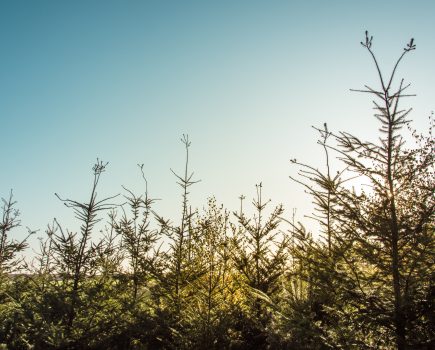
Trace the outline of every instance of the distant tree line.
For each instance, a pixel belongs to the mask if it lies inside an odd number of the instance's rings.
[[[395,85],[396,70],[404,56],[416,48],[413,39],[407,44],[389,76],[383,76],[372,48],[372,38],[367,34],[362,44],[373,58],[381,85],[377,90],[367,86],[361,91],[372,96],[379,125],[378,142],[367,141],[345,132],[331,132],[326,125],[316,129],[325,163],[324,170],[292,159],[292,164],[299,170],[290,178],[302,185],[316,207],[311,219],[318,221],[319,232],[312,233],[287,216],[282,205],[273,206],[264,198],[262,183],[258,184],[252,205],[254,215],[248,216],[243,208],[243,195],[239,211],[231,213],[211,197],[203,210],[192,209],[189,200],[189,190],[196,182],[189,167],[190,140],[184,134],[182,140],[186,154],[185,168],[181,174],[173,172],[181,189],[180,220],[174,223],[155,212],[153,199],[149,194],[143,166],[138,167],[144,180],[144,192],[139,194],[125,188],[121,206],[117,197],[99,198],[96,191],[107,164],[98,159],[93,168],[93,182],[88,200],[82,202],[57,196],[76,215],[78,226],[74,229],[66,228],[55,219],[48,226],[36,257],[31,262],[21,257],[28,245],[27,240],[17,241],[11,237],[21,224],[12,193],[4,199],[0,219],[0,349],[316,349],[435,349],[435,262],[434,217],[435,143],[432,133],[434,119],[430,117],[429,133],[423,135],[411,129],[408,119],[409,109],[404,109],[399,102],[409,95],[403,79]],[[413,143],[409,148],[404,141],[404,131],[408,127]],[[97,231],[96,224],[103,219],[105,223],[103,231]],[[332,156],[339,168],[332,168]]]

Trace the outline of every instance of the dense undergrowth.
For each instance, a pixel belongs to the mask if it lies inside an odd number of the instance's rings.
[[[76,229],[65,228],[55,220],[49,225],[36,258],[29,262],[19,258],[27,247],[26,240],[18,242],[12,238],[20,220],[12,196],[4,200],[0,228],[0,345],[7,349],[429,349],[435,348],[434,187],[434,166],[435,146],[430,127],[427,137],[413,132],[415,147],[405,148],[402,128],[409,125],[407,119],[408,110],[402,110],[398,103],[408,94],[403,79],[394,92],[392,86],[397,65],[415,46],[412,39],[404,50],[390,76],[385,78],[379,70],[380,87],[377,91],[367,86],[365,91],[373,96],[380,127],[378,143],[371,143],[344,132],[332,133],[326,125],[318,130],[325,164],[325,171],[292,160],[299,172],[291,178],[300,183],[317,206],[313,218],[318,221],[320,230],[313,235],[300,224],[294,224],[281,205],[275,206],[262,198],[262,184],[256,186],[257,193],[253,202],[254,216],[248,217],[243,210],[231,213],[211,198],[202,211],[192,209],[189,203],[189,189],[196,183],[190,172],[188,159],[190,142],[187,136],[181,138],[187,154],[185,172],[176,175],[182,193],[180,222],[174,223],[156,214],[144,177],[145,193],[139,194],[126,189],[122,205],[116,204],[120,198],[98,198],[96,188],[107,165],[98,160],[93,169],[93,184],[88,202],[58,198],[73,211],[79,223]],[[363,178],[368,187],[356,190],[351,184],[355,177]],[[367,35],[363,44],[378,65],[372,51],[372,38]],[[340,160],[341,169],[331,169],[330,156]],[[100,220],[107,221],[104,232],[97,232],[95,225]]]

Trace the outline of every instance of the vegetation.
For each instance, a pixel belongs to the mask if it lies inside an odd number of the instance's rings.
[[[381,72],[372,48],[372,38],[367,34],[362,44],[373,59],[379,77],[380,87],[357,90],[374,96],[375,115],[380,125],[378,142],[366,141],[345,132],[331,132],[325,123],[323,128],[316,128],[325,159],[325,171],[292,159],[292,164],[300,170],[290,178],[303,186],[316,207],[312,217],[318,224],[318,232],[308,232],[303,225],[287,218],[282,204],[271,208],[263,196],[263,185],[258,183],[253,203],[254,215],[250,219],[244,211],[242,195],[240,211],[231,213],[211,197],[202,211],[191,208],[188,191],[196,183],[189,169],[189,137],[182,135],[186,154],[185,168],[181,176],[174,172],[181,189],[181,210],[178,224],[164,218],[154,211],[154,199],[149,197],[147,181],[140,165],[145,185],[144,194],[136,194],[126,188],[122,205],[116,197],[100,199],[97,195],[98,181],[108,165],[98,160],[93,168],[93,181],[89,201],[83,202],[57,197],[73,211],[79,223],[77,231],[66,229],[56,219],[46,229],[46,238],[41,240],[38,256],[30,263],[21,257],[27,247],[27,239],[18,243],[10,237],[21,226],[12,193],[3,202],[0,231],[0,347],[7,349],[404,349],[435,349],[435,302],[434,171],[435,143],[432,135],[433,117],[426,137],[412,130],[407,118],[410,110],[400,107],[409,87],[402,79],[394,89],[396,70],[402,59],[415,49],[414,39],[408,43],[388,78]],[[406,126],[413,141],[412,148],[405,145]],[[96,231],[96,224],[106,217],[106,225],[102,231]],[[340,168],[332,169],[332,156]]]

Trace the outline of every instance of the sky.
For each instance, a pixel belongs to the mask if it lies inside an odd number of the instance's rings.
[[[74,232],[79,226],[71,213],[53,194],[80,201],[88,200],[92,182],[92,166],[97,158],[110,162],[101,179],[98,191],[100,198],[124,192],[121,185],[139,193],[145,189],[137,164],[143,164],[150,197],[159,198],[155,208],[160,214],[176,221],[180,215],[181,192],[170,169],[182,173],[185,157],[180,137],[187,133],[192,143],[189,165],[200,182],[191,188],[191,205],[201,209],[212,194],[230,210],[237,210],[241,193],[247,197],[246,207],[255,195],[255,184],[262,182],[264,198],[284,205],[288,217],[297,208],[297,219],[306,222],[311,210],[311,200],[300,186],[288,179],[298,171],[288,160],[295,158],[321,168],[323,154],[312,126],[322,126],[326,121],[330,130],[351,132],[364,138],[376,139],[377,127],[370,96],[349,91],[367,85],[379,87],[373,61],[360,44],[366,29],[374,36],[373,47],[383,70],[388,74],[410,38],[414,38],[418,49],[403,60],[397,75],[412,83],[410,91],[418,95],[406,101],[414,109],[410,117],[419,131],[427,130],[427,117],[435,107],[435,38],[435,1],[314,1],[236,1],[113,1],[109,0],[41,1],[3,0],[0,4],[0,197],[7,197],[11,189],[21,213],[22,228],[16,230],[15,238],[25,237],[25,226],[38,231],[30,242],[34,250],[37,236],[43,236],[47,225],[55,217]]]

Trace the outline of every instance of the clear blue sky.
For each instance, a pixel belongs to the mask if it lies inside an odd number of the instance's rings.
[[[0,146],[1,153],[0,194],[4,198],[12,188],[22,214],[22,225],[43,231],[54,216],[74,230],[73,215],[55,198],[54,193],[77,200],[87,200],[92,179],[91,168],[96,156],[110,162],[101,182],[101,196],[122,193],[121,184],[139,192],[143,186],[136,164],[144,163],[151,196],[162,198],[156,208],[162,215],[176,219],[180,192],[169,169],[182,170],[185,155],[179,136],[188,132],[192,141],[191,164],[200,183],[192,188],[192,205],[198,207],[205,205],[207,196],[214,195],[232,211],[238,207],[238,195],[245,194],[249,200],[254,196],[256,183],[263,180],[265,196],[285,205],[289,216],[293,207],[298,208],[299,219],[310,211],[310,199],[287,176],[297,173],[288,160],[295,157],[320,166],[322,154],[316,143],[317,136],[310,126],[328,123],[330,129],[350,131],[364,137],[374,137],[377,129],[369,96],[350,92],[348,88],[359,88],[366,84],[376,86],[377,80],[372,62],[360,43],[367,28],[374,37],[374,48],[384,69],[389,70],[407,41],[414,36],[418,49],[407,57],[397,74],[413,84],[412,89],[418,96],[408,102],[415,108],[411,116],[417,128],[424,131],[428,115],[435,107],[435,38],[435,1],[153,1],[38,1],[2,0],[0,4]]]

